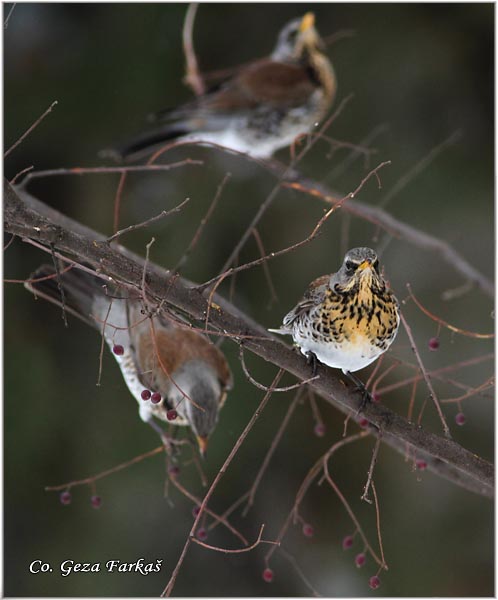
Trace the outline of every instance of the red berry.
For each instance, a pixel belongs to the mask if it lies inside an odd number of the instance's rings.
[[[268,583],[270,583],[273,581],[274,575],[273,571],[269,568],[265,568],[262,575],[264,581]]]
[[[69,491],[65,491],[60,494],[60,502],[64,505],[68,505],[71,503],[72,497],[70,492]]]
[[[176,410],[172,409],[171,409],[167,411],[166,415],[168,420],[171,421],[175,420],[177,418],[178,414]]]
[[[417,459],[415,462],[416,466],[417,469],[421,470],[425,470],[427,467],[427,463],[425,460],[421,459]]]
[[[117,344],[113,346],[113,352],[114,354],[119,356],[124,354],[124,349],[122,345]]]
[[[304,536],[309,538],[313,537],[314,533],[314,529],[313,529],[312,525],[308,524],[304,524],[302,530]]]
[[[173,477],[177,476],[180,472],[180,468],[176,465],[171,465],[168,470],[169,474]]]
[[[369,580],[369,584],[370,588],[375,589],[379,588],[380,586],[380,580],[378,576],[372,576]]]
[[[155,392],[151,394],[151,402],[155,404],[159,403],[161,400],[161,395],[157,392]]]
[[[198,506],[194,506],[193,510],[192,508],[192,513],[194,517],[197,517],[200,511],[200,507]]]
[[[96,495],[93,495],[90,500],[93,508],[97,509],[101,507],[102,501],[101,497]]]
[[[207,532],[205,528],[202,527],[197,530],[196,534],[199,540],[204,541],[206,540],[208,536]]]
[[[365,418],[361,418],[358,423],[361,428],[365,429],[368,427],[369,423],[369,421]]]
[[[430,339],[428,343],[429,348],[431,351],[435,351],[439,349],[440,343],[439,339],[440,338],[434,337]]]
[[[347,536],[343,539],[342,544],[344,550],[351,548],[353,544],[353,537],[351,536]]]
[[[314,434],[318,437],[322,437],[324,436],[326,432],[326,428],[324,424],[323,423],[319,423],[315,425],[314,430]]]
[[[366,555],[363,553],[359,553],[355,558],[355,563],[358,568],[360,568],[365,564],[366,560]]]
[[[459,412],[455,417],[455,421],[457,425],[462,426],[466,423],[466,418],[464,414],[465,413]]]
[[[141,393],[141,399],[145,401],[150,399],[151,398],[151,394],[150,390],[146,389],[144,389]]]
[[[381,398],[381,395],[377,392],[376,392],[372,394],[372,401],[375,403],[379,403]]]

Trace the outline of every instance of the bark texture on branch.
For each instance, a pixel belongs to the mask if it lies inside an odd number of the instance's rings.
[[[78,261],[84,261],[117,280],[141,289],[143,277],[144,259],[118,245],[110,245],[103,236],[63,215],[22,190],[12,187],[6,181],[4,191],[4,227],[9,233],[34,240]],[[187,314],[195,325],[203,326],[209,310],[209,328],[229,334],[246,349],[292,374],[301,381],[311,378],[311,370],[304,357],[271,335],[261,326],[218,294],[212,298],[218,307],[209,309],[208,304],[209,290],[200,290],[191,282],[181,277],[172,277],[170,272],[152,263],[148,263],[145,280],[148,297],[159,302],[163,301]],[[404,454],[408,446],[412,447],[417,457],[426,460],[429,469],[467,489],[491,498],[494,491],[494,466],[453,441],[427,431],[380,404],[369,404],[362,414],[373,425],[372,434],[381,436],[383,442]],[[317,373],[321,377],[309,384],[315,392],[340,410],[356,419],[361,397],[347,380],[342,380],[338,371],[319,365]]]

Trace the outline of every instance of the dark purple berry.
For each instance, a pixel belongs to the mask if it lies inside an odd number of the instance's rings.
[[[198,506],[194,506],[193,510],[192,508],[192,513],[194,517],[197,517],[200,511],[200,507]]]
[[[369,584],[370,588],[374,589],[378,589],[380,586],[380,580],[378,576],[372,576],[369,580]]]
[[[324,424],[323,423],[319,423],[315,425],[314,430],[314,434],[318,437],[322,437],[324,436],[326,432],[326,428]]]
[[[272,570],[269,568],[265,568],[262,574],[262,576],[264,581],[268,583],[270,583],[272,582],[274,578],[274,574]]]
[[[346,550],[351,548],[353,544],[353,537],[348,535],[348,536],[345,537],[342,542],[343,549]]]
[[[180,469],[177,465],[173,465],[169,467],[168,471],[170,475],[170,476],[174,477],[180,474]]]
[[[65,491],[60,494],[60,502],[64,505],[68,505],[71,503],[72,497],[70,492],[69,491]]]
[[[466,418],[464,414],[465,413],[459,412],[455,417],[455,421],[457,425],[462,426],[466,423]]]
[[[434,337],[430,339],[428,343],[429,349],[432,351],[436,351],[439,349],[440,343],[439,338],[435,337]]]
[[[100,496],[94,495],[93,495],[90,500],[93,508],[98,509],[100,508],[102,504],[102,500]]]
[[[113,352],[114,354],[119,356],[124,354],[124,349],[122,345],[117,344],[113,346]]]
[[[155,404],[159,403],[161,400],[161,394],[157,393],[159,392],[155,392],[151,394],[151,402]]]
[[[166,415],[168,420],[171,421],[176,420],[176,419],[178,416],[178,414],[176,410],[175,409],[171,409],[167,411]]]
[[[205,528],[202,527],[198,529],[196,533],[198,539],[202,541],[204,541],[206,540],[208,536],[207,532]]]
[[[427,463],[425,460],[421,459],[417,459],[415,462],[416,466],[417,469],[421,470],[425,470],[427,467]]]
[[[304,536],[309,538],[313,537],[314,533],[314,529],[312,525],[304,523],[302,530]]]
[[[358,423],[361,428],[365,429],[368,427],[369,423],[369,421],[365,418],[361,418]]]
[[[360,568],[365,564],[366,560],[366,556],[364,553],[360,553],[356,555],[355,559],[355,563],[358,568]]]
[[[379,403],[381,398],[381,395],[377,392],[376,392],[372,394],[372,401],[375,403]]]
[[[142,400],[146,401],[150,399],[151,398],[151,394],[150,390],[146,389],[145,389],[141,392],[141,396]]]

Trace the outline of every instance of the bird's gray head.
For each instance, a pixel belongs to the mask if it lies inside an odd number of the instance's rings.
[[[276,61],[293,63],[298,62],[302,59],[306,51],[322,47],[322,43],[318,33],[314,26],[314,13],[308,12],[301,18],[294,19],[285,25],[280,32],[276,45],[272,53],[271,58]]]
[[[181,368],[171,375],[177,386],[172,384],[169,393],[169,400],[179,413],[187,419],[191,428],[197,439],[201,453],[205,453],[208,438],[216,426],[223,391],[214,369],[204,361],[198,359],[187,361]]]
[[[330,286],[333,290],[337,285],[343,289],[348,289],[363,277],[368,275],[376,282],[381,282],[379,271],[379,263],[377,255],[373,250],[367,247],[358,247],[348,251],[338,272],[331,276],[330,282]]]

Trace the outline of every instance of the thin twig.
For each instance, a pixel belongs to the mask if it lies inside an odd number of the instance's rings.
[[[371,505],[371,500],[369,499],[368,494],[376,462],[381,440],[381,436],[379,435],[376,440],[373,451],[370,465],[368,471],[367,481],[364,487],[363,493],[361,497],[361,500],[365,501]]]
[[[184,53],[186,61],[186,74],[183,81],[192,89],[196,96],[202,96],[205,92],[205,86],[199,70],[193,43],[193,30],[196,13],[199,6],[197,2],[189,4],[185,17],[182,36]]]
[[[257,538],[255,542],[249,546],[244,548],[238,549],[228,549],[210,545],[196,538],[194,534],[191,538],[192,542],[193,542],[207,549],[226,554],[238,554],[248,552],[254,549],[260,544],[269,544],[280,545],[276,542],[262,539],[262,534],[265,526],[266,525],[262,524]]]
[[[254,503],[255,495],[266,470],[275,451],[279,444],[284,432],[301,397],[302,389],[297,391],[274,438],[257,474],[255,479],[248,493],[248,500],[242,514],[246,516],[249,510]]]
[[[164,446],[160,446],[152,450],[144,453],[116,466],[106,470],[98,474],[79,480],[77,480],[62,484],[53,486],[46,486],[44,491],[59,491],[82,485],[91,484],[98,480],[106,477],[112,474],[122,470],[132,465],[140,462],[147,458],[157,455],[164,451]]]
[[[379,558],[368,541],[359,522],[346,499],[330,475],[327,463],[324,463],[324,477],[336,494],[348,513],[362,539],[365,546],[379,566],[382,566],[384,563],[382,558]]]
[[[201,160],[195,160],[188,158],[174,163],[157,165],[155,164],[124,166],[102,167],[81,167],[63,168],[35,171],[28,174],[21,184],[22,188],[26,187],[28,182],[33,179],[54,176],[74,175],[79,176],[91,174],[118,174],[138,172],[159,172],[166,171],[188,165],[202,165],[205,163]]]
[[[186,198],[185,200],[175,207],[168,210],[164,210],[157,215],[140,223],[132,225],[121,230],[117,231],[111,236],[106,239],[107,243],[109,243],[121,236],[135,230],[146,227],[155,222],[172,214],[180,211],[190,200],[190,198]]]
[[[239,350],[239,356],[244,373],[249,381],[257,388],[264,391],[268,391],[270,388],[256,381],[250,374],[247,368],[244,357],[244,350],[242,345],[240,345]],[[311,378],[301,381],[298,383],[290,386],[272,389],[273,392],[286,392],[301,388],[305,385],[319,378],[319,374]]]
[[[376,513],[376,518],[378,538],[379,546],[382,562],[381,566],[384,570],[388,571],[388,566],[385,560],[382,541],[380,522],[380,512],[378,498],[374,482],[372,480],[371,484],[374,496],[375,507]]]
[[[16,174],[10,181],[10,185],[15,185],[18,179],[23,175],[33,170],[34,166],[32,165],[23,169]]]
[[[4,22],[4,29],[7,29],[8,27],[9,21],[14,10],[17,4],[18,3],[14,2],[7,15]]]
[[[274,302],[278,302],[278,297],[272,279],[269,267],[266,261],[262,263],[263,270],[267,283],[268,287],[270,291],[270,300],[268,306],[269,309]],[[265,256],[266,252],[260,235],[256,227],[252,232],[258,247],[259,252],[261,257]]]
[[[218,187],[215,195],[205,215],[201,220],[197,229],[189,245],[175,267],[171,270],[174,272],[178,272],[185,264],[194,248],[197,244],[207,223],[212,215],[216,207],[226,185],[231,176],[231,173],[227,172]]]
[[[25,139],[43,120],[52,110],[54,106],[58,104],[58,101],[54,101],[42,115],[29,127],[13,145],[9,147],[9,148],[4,154],[4,159]]]
[[[118,186],[116,192],[114,204],[113,229],[113,232],[116,232],[118,230],[119,222],[119,218],[122,195],[127,175],[127,172],[121,172]]]
[[[397,195],[441,153],[449,146],[455,143],[461,139],[462,135],[462,131],[457,131],[435,147],[425,156],[403,175],[386,195],[379,205],[380,207],[385,208],[392,199]]]
[[[400,310],[400,319],[404,327],[410,342],[410,345],[414,353],[425,381],[429,390],[432,399],[442,424],[444,433],[447,438],[451,440],[451,434],[443,413],[435,391],[430,378],[421,359],[420,354],[414,340],[412,332],[402,312]]]
[[[211,527],[221,524],[225,526],[228,530],[241,540],[241,542],[247,546],[249,543],[245,537],[234,527],[230,523],[227,519],[228,514],[219,515],[206,506],[204,510],[205,513],[215,519]],[[177,477],[170,477],[170,480],[175,487],[186,497],[190,499],[196,506],[200,506],[202,500],[190,492],[179,482]]]
[[[410,284],[408,282],[406,286],[409,292],[409,295],[419,309],[427,316],[431,319],[436,322],[440,325],[456,333],[464,336],[476,338],[481,339],[491,339],[495,337],[495,333],[487,334],[482,334],[468,331],[457,327],[450,324],[439,317],[433,314],[420,303],[414,295]]]
[[[178,561],[165,588],[160,597],[169,597],[173,590],[177,577],[185,558],[195,532],[205,509],[209,501],[221,478],[225,473],[239,449],[249,433],[271,396],[272,392],[271,389],[265,395],[261,402],[232,449],[224,463],[218,472],[199,507],[199,511],[195,519],[190,532]],[[284,371],[280,369],[274,379],[271,387],[276,387],[282,376]]]

